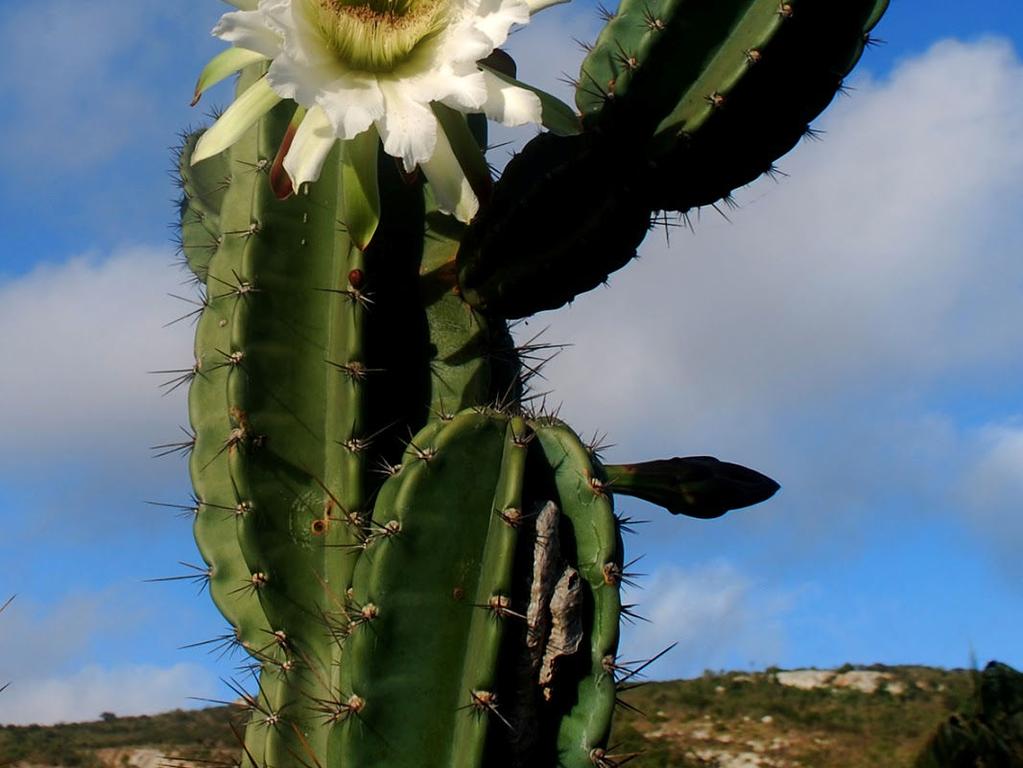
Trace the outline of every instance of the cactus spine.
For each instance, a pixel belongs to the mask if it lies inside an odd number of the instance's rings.
[[[825,105],[855,61],[884,0],[775,2],[739,0],[717,3],[624,0],[583,65],[578,98],[582,129],[539,135],[516,157],[468,227],[439,212],[430,184],[403,173],[382,153],[377,167],[381,216],[368,247],[359,248],[347,231],[345,193],[352,176],[335,145],[318,180],[280,201],[271,180],[276,152],[296,109],[282,101],[227,151],[192,166],[196,136],[187,138],[181,156],[183,253],[203,292],[189,396],[196,541],[208,566],[210,593],[232,628],[226,641],[247,651],[259,682],[243,699],[248,713],[243,763],[252,768],[555,766],[609,768],[625,761],[607,746],[615,700],[623,550],[612,494],[632,494],[699,518],[766,500],[778,487],[759,473],[704,457],[608,467],[558,418],[529,409],[525,394],[533,366],[512,343],[506,320],[558,306],[599,283],[633,256],[654,211],[712,203],[766,170]],[[244,69],[239,94],[262,76],[265,64]]]

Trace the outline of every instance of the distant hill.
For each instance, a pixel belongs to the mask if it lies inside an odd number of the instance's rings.
[[[770,670],[759,673],[707,673],[699,679],[642,684],[624,692],[612,742],[616,754],[642,753],[627,764],[633,768],[887,768],[910,768],[932,734],[954,714],[972,711],[977,673],[966,670],[945,670],[923,667],[846,667],[836,670]],[[225,764],[238,755],[237,741],[228,724],[232,708],[220,707],[194,711],[177,711],[150,717],[112,717],[90,723],[0,728],[0,766],[65,766],[69,768],[158,768],[169,764],[166,757],[188,758],[194,765]]]

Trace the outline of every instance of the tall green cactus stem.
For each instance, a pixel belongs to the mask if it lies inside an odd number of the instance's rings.
[[[335,147],[318,179],[284,201],[275,157],[297,107],[283,100],[227,151],[192,167],[196,136],[187,137],[182,152],[181,244],[185,262],[203,288],[189,398],[196,541],[207,564],[211,596],[232,627],[226,641],[245,649],[259,676],[242,701],[249,713],[243,761],[246,768],[615,768],[628,758],[609,754],[607,742],[616,700],[624,554],[612,495],[634,495],[688,516],[708,518],[770,498],[778,485],[755,471],[705,457],[605,466],[564,422],[527,408],[528,379],[536,369],[514,346],[506,321],[562,305],[599,284],[633,257],[655,211],[711,204],[771,167],[826,105],[860,54],[886,0],[722,0],[624,0],[582,66],[578,121],[545,96],[544,111],[560,114],[559,130],[536,137],[513,159],[468,227],[439,212],[430,186],[379,153],[380,218],[369,246],[359,249],[347,234],[341,150]],[[244,70],[240,91],[263,75],[265,63]],[[469,123],[482,147],[486,132],[475,118]]]
[[[507,330],[466,308],[451,288],[449,263],[457,245],[442,229],[423,235],[424,208],[418,184],[409,193],[391,168],[392,212],[367,255],[351,247],[338,220],[339,194],[335,162],[320,181],[285,203],[275,200],[267,180],[269,161],[291,115],[281,107],[225,154],[229,173],[204,174],[210,165],[189,169],[186,144],[182,165],[188,202],[184,209],[183,247],[196,273],[206,286],[206,304],[197,329],[196,372],[190,395],[195,444],[191,461],[199,510],[195,527],[197,541],[211,568],[210,590],[244,647],[264,666],[246,743],[248,759],[277,766],[334,749],[335,723],[325,720],[322,710],[340,688],[341,648],[338,638],[350,623],[348,595],[358,551],[370,540],[369,506],[373,464],[394,462],[401,447],[392,436],[469,405],[518,398],[517,369]],[[378,270],[392,272],[393,263],[367,264],[372,255],[391,258],[390,247],[408,252],[405,283],[371,292]],[[230,181],[220,200],[201,195],[205,183],[223,184]],[[393,408],[392,397],[406,406]]]
[[[224,198],[221,218],[222,242],[207,267],[207,308],[196,331],[199,372],[191,396],[196,443],[192,469],[197,495],[205,503],[237,510],[230,518],[201,510],[196,522],[197,539],[211,565],[221,602],[256,601],[261,609],[255,637],[241,639],[265,669],[247,750],[266,764],[283,764],[302,753],[306,741],[316,750],[325,736],[306,712],[306,697],[327,691],[322,676],[334,667],[334,648],[322,638],[322,613],[330,608],[328,594],[346,589],[352,563],[315,543],[317,536],[328,546],[342,546],[356,541],[344,515],[324,498],[323,487],[335,487],[336,474],[358,475],[357,459],[344,446],[358,423],[337,424],[333,416],[358,397],[359,382],[325,366],[323,360],[351,361],[359,346],[349,324],[331,323],[341,312],[358,313],[358,305],[324,289],[342,288],[351,249],[336,227],[331,199],[336,193],[328,178],[314,190],[282,205],[272,204],[265,169],[289,115],[282,109],[243,139],[231,152],[232,183]],[[359,510],[358,486],[343,486],[336,505],[346,510]],[[221,546],[228,524],[242,558],[230,557],[205,543]],[[283,724],[285,711],[303,736]]]

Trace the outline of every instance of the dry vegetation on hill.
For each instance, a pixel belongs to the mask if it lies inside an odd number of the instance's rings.
[[[976,672],[905,666],[811,670],[707,674],[694,680],[641,684],[625,692],[612,743],[623,759],[640,752],[627,763],[634,768],[910,768],[932,736],[943,724],[961,722],[978,714],[978,683],[982,676]],[[151,717],[114,718],[78,724],[0,728],[0,766],[66,766],[70,768],[158,768],[185,763],[168,763],[164,756],[190,759],[193,766],[209,766],[211,760],[226,765],[238,754],[237,742],[229,726],[230,708],[221,707],[189,712],[178,711]],[[984,763],[985,768],[1016,768],[1023,765],[1022,751],[1019,761]],[[956,768],[976,763],[947,762]],[[1023,718],[1023,708],[1012,718]],[[963,718],[949,721],[956,712]]]

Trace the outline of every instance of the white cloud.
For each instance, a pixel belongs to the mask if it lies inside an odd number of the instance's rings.
[[[46,609],[23,598],[16,598],[0,616],[0,684],[10,682],[17,677],[34,677],[43,676],[71,661],[88,646],[89,640],[109,619],[102,611],[102,598],[97,595],[70,595]]]
[[[690,677],[709,669],[770,665],[783,656],[788,642],[783,625],[785,615],[791,611],[795,597],[764,586],[726,561],[719,560],[686,568],[664,567],[642,581],[643,591],[626,590],[624,602],[638,601],[637,612],[647,620],[625,625],[619,657],[630,660],[651,658],[672,644],[679,644],[647,669],[649,676],[659,679]]]
[[[129,138],[132,132],[115,128],[131,124],[154,109],[153,94],[146,94],[137,84],[120,81],[112,88],[118,57],[131,48],[131,36],[144,18],[142,4],[102,3],[84,4],[66,0],[23,6],[3,20],[4,53],[0,54],[5,83],[16,105],[6,127],[3,154],[5,162],[46,161],[51,153],[76,166],[106,158]]]
[[[182,274],[171,267],[170,248],[141,247],[122,248],[107,257],[81,256],[59,265],[43,265],[26,275],[0,283],[0,359],[5,361],[0,381],[0,419],[9,433],[19,435],[16,445],[7,440],[0,444],[0,453],[8,465],[46,458],[49,462],[63,457],[96,458],[127,449],[144,455],[145,447],[174,432],[176,424],[187,423],[182,390],[163,398],[157,388],[160,378],[146,372],[189,367],[191,359],[191,326],[186,322],[164,329],[166,323],[189,308],[166,295],[173,292],[188,296],[189,288],[181,285]]]
[[[167,667],[144,665],[121,665],[109,668],[91,665],[65,676],[27,679],[14,683],[0,697],[0,723],[15,725],[42,724],[95,720],[104,712],[126,715],[152,714],[196,705],[188,697],[211,697],[215,690],[207,672],[197,665],[182,663]]]
[[[967,511],[974,526],[982,533],[988,535],[995,544],[1000,559],[1017,577],[1022,573],[1018,554],[1023,550],[1023,426],[1018,419],[1007,423],[986,425],[968,442],[970,459],[958,485],[956,497]]]
[[[97,592],[69,594],[51,605],[42,605],[19,595],[0,616],[0,685],[10,684],[0,697],[0,723],[23,724],[97,719],[104,710],[122,714],[148,714],[189,705],[187,696],[209,697],[217,688],[209,672],[196,663],[182,663],[161,666],[134,662],[130,656],[120,663],[97,663],[97,652],[106,658],[123,654],[142,656],[129,650],[140,629],[150,629],[151,610],[123,588],[111,588]]]
[[[149,142],[167,133],[162,118],[169,103],[162,89],[153,86],[163,78],[177,74],[183,103],[193,74],[181,66],[202,42],[210,13],[197,2],[184,9],[154,0],[93,0],[87,4],[72,0],[41,0],[28,4],[14,4],[0,10],[0,34],[6,43],[0,50],[0,82],[8,107],[0,121],[4,135],[0,156],[9,167],[33,170],[38,181],[41,170],[86,168],[110,158],[132,142]],[[195,30],[185,46],[168,44],[171,32],[183,27]]]

